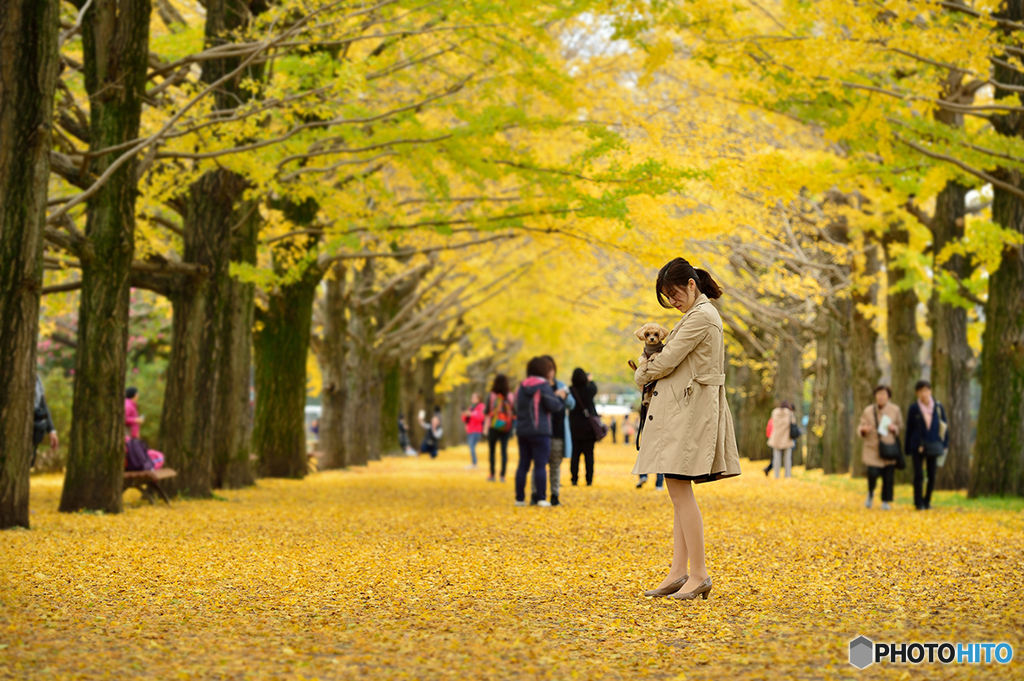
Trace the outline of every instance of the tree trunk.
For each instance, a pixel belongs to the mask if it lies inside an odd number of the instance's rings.
[[[419,383],[421,372],[415,359],[410,358],[403,361],[401,367],[403,374],[401,382],[402,404],[402,413],[404,417],[411,448],[418,450],[423,434],[416,420],[416,416],[420,403],[420,387]],[[385,421],[384,428],[395,427],[397,437],[397,423],[388,425]]]
[[[254,335],[256,366],[256,405],[253,447],[259,457],[261,472],[268,477],[303,478],[308,469],[306,446],[304,412],[306,400],[306,365],[309,348],[313,302],[317,286],[322,276],[320,269],[311,266],[299,281],[283,286],[269,298],[268,309],[259,315],[262,326]]]
[[[213,487],[237,488],[252,485],[255,481],[250,459],[252,422],[250,399],[252,360],[252,332],[255,285],[232,279],[229,269],[216,276],[217,294],[221,302],[219,317],[214,323],[219,351],[214,368],[216,379],[212,411],[213,432],[210,440]],[[206,185],[220,195],[207,199],[221,208],[216,219],[224,221],[220,225],[208,217],[205,221],[211,230],[226,231],[225,253],[218,258],[255,265],[260,218],[257,203],[242,199],[248,184],[240,175],[221,169],[209,173],[192,186],[192,193]],[[265,11],[267,5],[246,0],[206,0],[205,44],[209,49],[231,42],[232,32],[247,27],[251,17]],[[228,112],[250,99],[253,91],[240,85],[245,79],[261,81],[264,71],[263,65],[254,65],[232,80],[220,85],[214,93],[215,109]],[[239,66],[240,57],[208,60],[203,64],[201,81],[212,84]]]
[[[794,406],[794,415],[800,424],[803,410],[803,348],[791,339],[780,337],[776,352],[777,362],[773,384],[774,400],[774,405],[778,406],[783,400],[789,400]],[[796,443],[793,454],[793,465],[801,465],[803,461],[802,449],[806,441],[806,436]],[[787,333],[794,330],[787,327]]]
[[[760,372],[744,365],[738,369],[737,395],[740,405],[737,415],[737,443],[740,456],[755,460],[770,459],[771,453],[767,446],[766,426],[774,406],[771,393],[764,384]]]
[[[879,289],[875,283],[864,290],[859,290],[852,295],[851,310],[852,318],[849,337],[849,358],[852,381],[852,408],[849,415],[849,429],[851,440],[850,450],[855,453],[851,462],[852,477],[865,477],[866,469],[861,456],[863,441],[856,429],[856,418],[860,411],[874,401],[874,388],[879,384],[880,372],[876,354],[878,335],[871,322],[861,311],[864,306],[876,306]],[[864,270],[862,276],[874,279],[879,270],[878,246],[868,248]]]
[[[838,320],[834,314],[827,315],[824,332],[817,339],[818,365],[815,380],[816,409],[814,424],[821,434],[813,439],[814,449],[812,463],[819,463],[825,474],[846,473],[849,469],[851,454],[850,425],[852,397],[849,366],[845,339],[848,325],[843,323],[850,315],[850,301],[838,300],[836,304],[837,312],[845,318]]]
[[[221,320],[221,351],[217,395],[214,407],[214,433],[213,450],[215,487],[233,489],[254,485],[254,472],[251,460],[251,444],[253,417],[251,403],[252,365],[254,306],[255,284],[239,282],[230,275],[224,285],[224,313]],[[243,202],[237,212],[241,214],[241,220],[233,237],[231,256],[233,262],[256,264],[258,235],[261,219],[258,210],[249,202]]]
[[[982,390],[977,440],[968,496],[997,495],[1024,495],[1024,249],[1020,246],[1005,249],[999,269],[991,275],[981,358]],[[1004,191],[996,189],[992,216],[1003,226],[1024,233],[1024,206],[1020,200]],[[1024,187],[1024,182],[1018,181],[1017,186]]]
[[[58,35],[60,8],[58,0],[6,0],[0,4],[0,141],[0,243],[0,387],[0,499],[0,529],[18,526],[29,528],[29,474],[31,458],[39,303],[42,280],[43,227],[48,195],[50,130],[58,63]]]
[[[94,253],[83,259],[72,418],[67,467],[60,508],[63,513],[86,509],[117,513],[121,511],[124,461],[124,395],[129,307],[129,275],[134,252],[135,207],[137,183],[135,163],[124,163],[88,201],[87,235]],[[90,139],[93,150],[119,146],[138,137],[148,62],[150,0],[97,0],[87,10],[82,27],[85,84],[90,100]],[[88,174],[99,177],[118,156],[115,152],[92,157]]]
[[[914,385],[922,377],[921,352],[923,341],[917,327],[917,310],[920,302],[914,289],[906,282],[907,272],[896,264],[895,258],[890,257],[887,250],[887,342],[891,370],[890,385],[892,392],[892,402],[899,407],[904,415],[915,400]],[[909,238],[908,231],[894,226],[886,236],[886,246],[896,243],[906,244]],[[896,471],[896,483],[909,484],[912,480],[912,470],[909,466],[901,471]]]
[[[402,376],[402,370],[399,362],[392,360],[387,360],[383,367],[383,390],[379,428],[380,436],[380,452],[384,455],[394,455],[402,453],[399,443],[397,424],[398,416],[401,410]]]
[[[322,408],[319,426],[320,448],[324,455],[324,469],[341,468],[350,465],[346,418],[349,389],[349,373],[346,366],[349,342],[347,317],[348,299],[346,288],[346,270],[340,263],[333,266],[333,277],[327,280],[323,312],[323,334],[318,354],[322,378],[321,404]]]
[[[967,487],[972,427],[970,416],[970,388],[972,355],[967,336],[967,310],[960,306],[941,302],[936,292],[931,302],[933,336],[931,381],[935,397],[945,407],[949,425],[949,451],[944,467],[940,467],[935,486],[940,489],[959,489]],[[937,256],[947,244],[963,238],[967,187],[950,181],[938,196],[933,221],[933,252]],[[941,267],[960,278],[967,278],[967,263],[962,255],[954,255]]]
[[[232,312],[234,282],[230,275],[232,229],[238,220],[236,205],[248,185],[243,177],[226,170],[214,170],[205,174],[188,189],[184,225],[184,258],[186,262],[202,266],[207,270],[204,277],[191,279],[171,295],[174,312],[172,349],[166,375],[166,391],[160,428],[161,442],[168,466],[179,472],[173,487],[191,497],[207,498],[212,494],[214,450],[218,432],[229,426],[216,420],[220,385],[220,372],[226,361],[229,367],[233,358],[225,356],[231,348],[225,346],[224,327]]]
[[[990,277],[982,351],[982,390],[977,440],[968,496],[1024,494],[1024,248],[1017,246],[1004,249],[1000,266]],[[1024,201],[997,186],[994,190],[993,220],[1005,228],[1024,234]],[[999,134],[1018,138],[1023,136],[1020,113],[992,116],[992,124]],[[1024,87],[1024,72],[996,64],[993,81]],[[1024,0],[1006,0],[997,16],[1018,23],[1024,21]],[[1024,187],[1019,169],[999,169],[998,174],[1000,179],[1018,188]],[[1016,94],[996,86],[996,99],[1012,97]]]

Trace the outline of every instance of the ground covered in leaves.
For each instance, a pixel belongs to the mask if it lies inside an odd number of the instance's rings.
[[[648,600],[641,593],[659,582],[670,560],[671,507],[666,492],[634,488],[631,447],[601,444],[595,486],[564,488],[562,508],[514,508],[512,483],[486,483],[484,470],[466,471],[466,448],[447,450],[438,460],[393,458],[360,470],[320,473],[300,482],[263,479],[255,489],[222,493],[223,499],[150,507],[129,490],[123,516],[57,515],[61,479],[43,476],[32,480],[33,530],[0,533],[0,678],[315,679],[383,678],[722,679],[745,678],[1022,678],[1024,674],[1024,512],[1014,503],[998,509],[941,499],[931,512],[917,513],[903,503],[890,513],[864,509],[860,484],[832,483],[799,470],[793,480],[768,479],[749,461],[741,477],[698,487],[715,590],[708,601]],[[847,663],[848,642],[861,633],[877,641],[1006,641],[1014,646],[1015,658],[1009,665],[875,665],[860,673]]]

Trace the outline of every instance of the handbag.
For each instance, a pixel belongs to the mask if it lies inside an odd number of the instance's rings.
[[[879,435],[879,456],[884,460],[891,460],[896,462],[894,466],[895,470],[904,470],[906,467],[906,461],[903,449],[900,442],[899,436],[897,434],[896,442],[891,444],[883,442]],[[876,432],[878,425],[878,410],[876,404],[874,412],[876,427]]]
[[[607,435],[608,431],[608,426],[604,424],[598,415],[590,413],[589,409],[582,405],[582,402],[579,397],[575,392],[575,389],[571,389],[581,407],[584,415],[588,420],[594,435],[595,441],[599,441]]]
[[[797,423],[791,421],[789,434],[791,440],[796,441],[803,434]]]

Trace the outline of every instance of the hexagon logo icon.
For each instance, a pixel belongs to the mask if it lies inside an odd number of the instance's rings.
[[[850,642],[849,647],[849,663],[859,669],[863,669],[873,663],[873,642],[864,636],[860,636]]]

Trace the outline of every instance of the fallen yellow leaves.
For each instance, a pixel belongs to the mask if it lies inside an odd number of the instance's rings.
[[[633,488],[631,447],[599,444],[594,487],[563,487],[561,509],[513,508],[513,484],[486,484],[483,471],[464,472],[465,449],[447,450],[438,460],[394,458],[360,470],[320,473],[302,482],[263,479],[255,489],[225,492],[226,501],[175,502],[171,508],[143,505],[134,491],[123,516],[57,515],[61,480],[53,476],[32,479],[33,530],[0,533],[0,678],[314,679],[385,678],[618,678],[622,679],[849,678],[856,672],[847,663],[847,644],[858,635],[889,641],[1008,641],[1017,655],[1011,665],[893,665],[865,670],[873,677],[956,678],[1019,678],[1024,652],[1024,614],[1022,608],[1024,514],[1014,511],[866,510],[861,495],[807,479],[768,480],[749,462],[742,477],[699,486],[714,591],[709,601],[646,600],[640,593],[660,581],[670,559],[671,508],[665,492]]]

